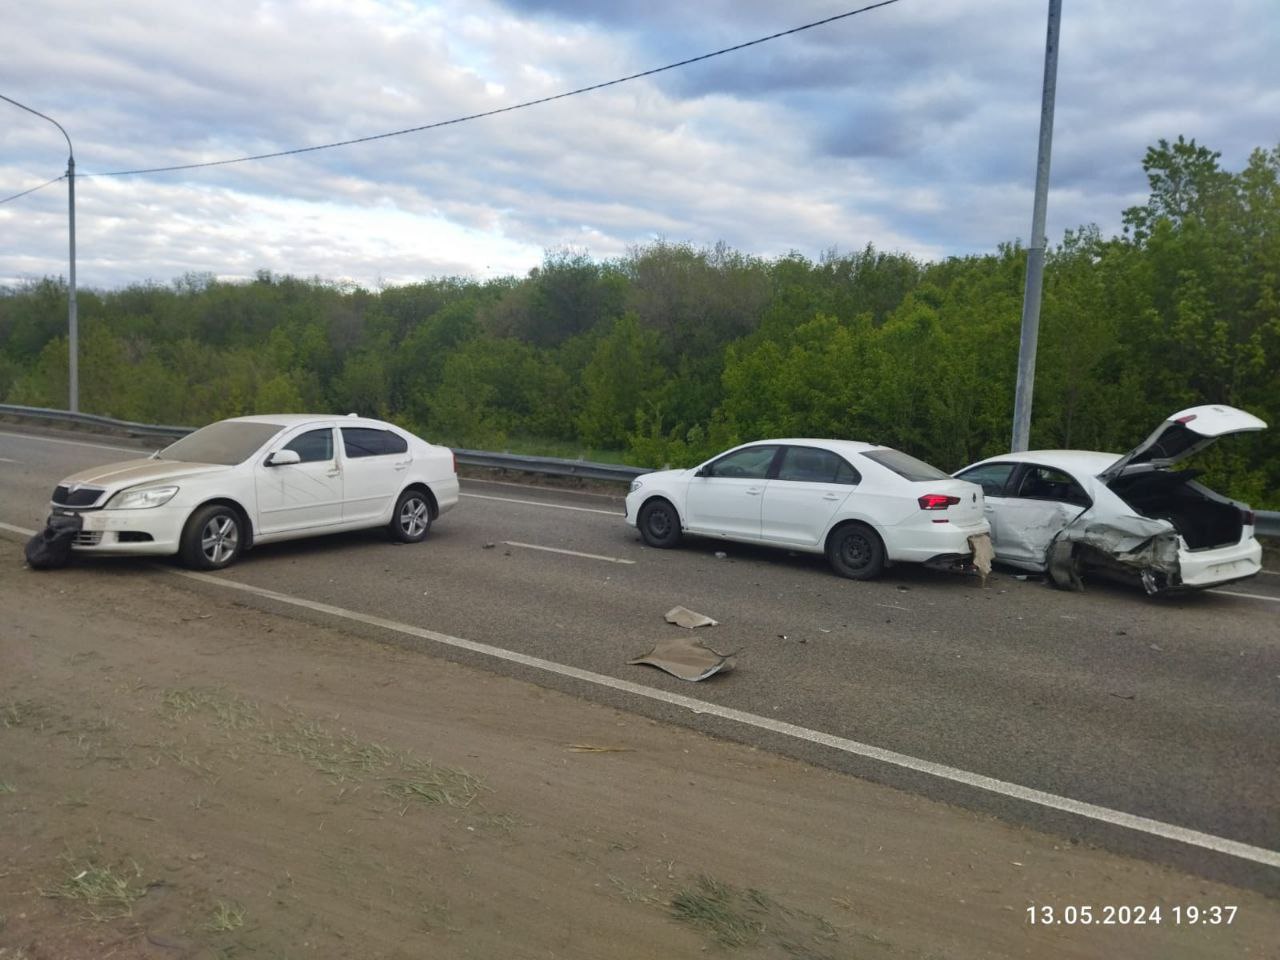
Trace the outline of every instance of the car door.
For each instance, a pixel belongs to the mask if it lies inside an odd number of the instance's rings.
[[[1001,556],[1000,535],[1000,516],[1009,500],[1006,492],[1012,475],[1017,464],[1012,462],[993,462],[978,465],[955,474],[956,478],[980,485],[984,493],[984,514],[990,526],[990,533],[993,549],[997,556]]]
[[[686,498],[685,526],[688,531],[748,540],[760,538],[763,496],[772,464],[779,449],[776,445],[740,447],[703,466],[690,481]]]
[[[340,426],[343,456],[344,488],[343,523],[366,521],[374,524],[389,516],[407,475],[412,459],[406,440],[391,431],[372,427]]]
[[[286,450],[296,452],[300,458],[297,464],[270,465],[270,455],[255,466],[254,478],[258,509],[258,531],[262,536],[334,525],[341,521],[343,505],[343,476],[336,454],[333,426],[305,428],[285,437],[283,442],[271,451]]]
[[[809,546],[817,544],[837,511],[853,492],[861,478],[856,469],[834,452],[819,448],[799,446],[785,446],[775,476],[770,479],[762,496],[761,535],[767,541]]]
[[[1003,502],[997,506],[1000,542],[996,552],[1000,559],[1020,566],[1044,569],[1048,547],[1064,527],[1091,506],[1092,502],[1079,482],[1061,469],[1032,463],[1022,465],[1009,482]]]

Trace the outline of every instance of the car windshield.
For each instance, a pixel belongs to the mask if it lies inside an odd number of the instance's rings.
[[[282,425],[262,422],[221,421],[202,428],[161,450],[159,454],[160,459],[175,461],[229,465],[239,464],[245,460],[282,429]]]
[[[880,448],[862,453],[866,458],[883,466],[910,481],[930,481],[947,479],[947,474],[927,463],[907,454],[892,448]]]

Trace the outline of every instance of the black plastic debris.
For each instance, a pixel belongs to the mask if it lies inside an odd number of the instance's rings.
[[[45,528],[30,539],[27,543],[24,551],[27,564],[33,569],[42,570],[63,568],[70,562],[73,542],[81,530],[83,521],[80,516],[64,516],[55,514],[49,517]]]

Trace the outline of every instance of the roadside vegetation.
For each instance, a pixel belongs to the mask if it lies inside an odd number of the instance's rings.
[[[872,247],[810,260],[795,254],[768,261],[720,246],[708,250],[659,241],[604,263],[574,251],[551,252],[527,277],[483,281],[448,278],[376,290],[264,273],[249,283],[228,283],[207,275],[79,295],[82,409],[126,419],[188,426],[257,411],[356,411],[393,420],[430,439],[456,446],[618,460],[644,466],[687,465],[732,443],[773,435],[850,437],[899,446],[950,470],[1008,448],[1025,268],[1025,249],[1010,243],[993,252],[930,263]],[[1147,202],[1124,211],[1123,235],[1107,238],[1090,226],[1068,232],[1048,255],[1031,445],[1124,451],[1173,411],[1202,402],[1229,402],[1275,423],[1280,386],[1280,147],[1255,151],[1242,171],[1226,171],[1212,150],[1181,138],[1149,148],[1142,164],[1151,186]],[[45,279],[0,292],[0,397],[10,403],[62,407],[67,397],[66,290],[61,280]],[[1280,508],[1280,429],[1215,447],[1204,459],[1216,487],[1261,507]]]

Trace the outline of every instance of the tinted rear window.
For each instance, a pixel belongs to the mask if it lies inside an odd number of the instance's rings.
[[[407,449],[407,442],[401,437],[389,431],[369,428],[343,427],[342,432],[345,453],[348,458],[356,458],[405,453]]]
[[[910,481],[928,481],[948,479],[948,475],[935,467],[914,457],[892,448],[880,448],[861,454],[866,458],[886,468]]]
[[[257,422],[222,421],[204,427],[166,447],[160,453],[160,459],[186,462],[231,465],[239,464],[247,459],[272,437],[283,429],[282,425]]]

